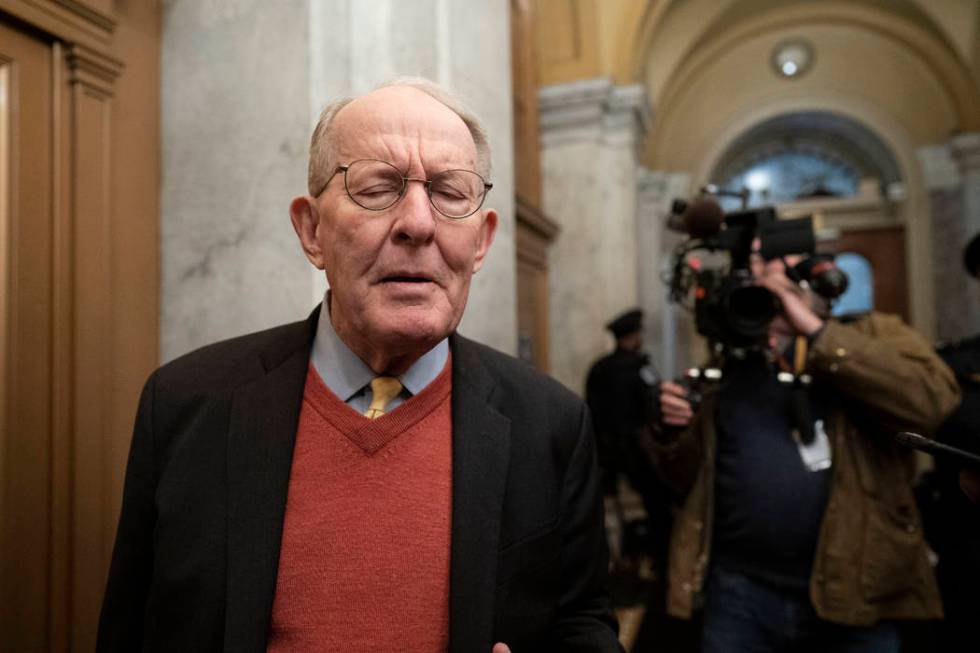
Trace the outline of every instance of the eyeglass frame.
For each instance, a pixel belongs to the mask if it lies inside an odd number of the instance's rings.
[[[488,193],[493,188],[493,182],[488,182],[476,171],[464,169],[449,169],[438,172],[435,176],[456,171],[466,172],[476,175],[482,182],[484,188],[476,207],[472,212],[462,216],[450,216],[439,209],[433,201],[431,189],[432,180],[421,178],[413,178],[404,176],[393,163],[377,159],[357,159],[345,165],[338,165],[322,187],[317,196],[322,195],[326,190],[333,178],[340,172],[344,172],[344,189],[350,200],[359,207],[371,211],[384,211],[396,205],[403,199],[407,192],[408,182],[415,181],[422,183],[424,187],[431,206],[441,215],[450,220],[461,220],[472,216],[482,208]],[[354,198],[349,189],[347,181],[347,170],[353,165],[363,161],[372,161],[386,164],[390,166],[401,175],[402,187],[396,199],[390,204],[381,208],[371,208],[363,206]]]

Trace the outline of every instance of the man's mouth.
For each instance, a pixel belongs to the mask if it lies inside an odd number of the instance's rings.
[[[398,283],[421,284],[433,282],[432,278],[424,275],[410,274],[396,274],[392,275],[386,276],[381,279],[381,283]]]

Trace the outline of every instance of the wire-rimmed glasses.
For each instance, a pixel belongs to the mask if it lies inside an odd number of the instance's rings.
[[[390,208],[405,195],[409,181],[416,181],[423,184],[431,204],[443,216],[453,219],[465,218],[477,212],[483,204],[487,193],[492,187],[492,183],[487,182],[476,172],[463,169],[446,170],[433,175],[431,179],[424,179],[407,177],[393,165],[385,161],[370,159],[362,159],[337,167],[324,185],[324,189],[337,174],[343,172],[346,193],[354,203],[367,210],[380,211]]]

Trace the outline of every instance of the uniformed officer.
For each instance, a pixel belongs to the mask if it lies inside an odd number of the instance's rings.
[[[594,418],[599,460],[605,493],[615,496],[620,475],[624,476],[641,497],[649,519],[652,551],[659,565],[664,561],[670,529],[669,499],[665,487],[660,480],[640,443],[641,432],[646,429],[653,416],[658,378],[646,353],[642,351],[643,339],[642,310],[633,309],[618,316],[605,326],[617,341],[614,351],[597,360],[589,370],[586,386],[586,399]]]

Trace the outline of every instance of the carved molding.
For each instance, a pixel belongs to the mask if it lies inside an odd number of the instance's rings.
[[[951,150],[954,160],[957,162],[960,173],[965,176],[971,173],[980,172],[980,132],[972,132],[955,135],[950,142]]]
[[[611,81],[605,78],[598,78],[542,87],[539,91],[539,126],[542,145],[598,139],[601,133],[601,128],[604,103],[612,87]]]
[[[108,47],[117,24],[115,17],[92,7],[81,0],[0,0],[0,10],[6,11],[38,29],[66,43],[80,43],[96,49],[104,49]]]
[[[596,78],[542,87],[539,91],[539,102],[541,143],[543,147],[567,143],[595,141],[638,146],[650,125],[652,116],[645,88],[640,85],[618,86],[607,78]]]
[[[90,6],[78,0],[53,0],[54,4],[58,5],[70,13],[110,34],[115,30],[117,23],[116,19],[112,16]]]
[[[540,236],[547,242],[553,241],[560,231],[560,225],[542,212],[521,196],[517,194],[516,201],[516,217],[517,223],[530,229]]]
[[[962,175],[952,149],[952,145],[948,143],[921,147],[916,150],[917,159],[923,174],[924,185],[929,191],[958,188],[962,182]]]
[[[70,83],[79,84],[103,97],[112,97],[114,83],[121,73],[124,66],[122,62],[108,55],[80,45],[73,45],[68,48],[66,56],[70,71]]]
[[[607,134],[616,134],[630,142],[639,142],[650,126],[652,118],[652,112],[645,87],[638,84],[623,86],[613,86],[606,101],[604,119],[604,126]]]

